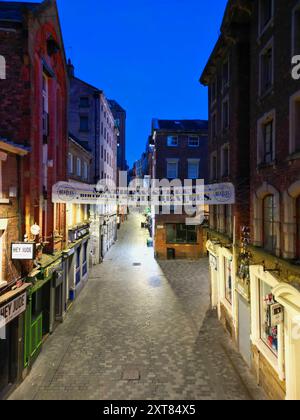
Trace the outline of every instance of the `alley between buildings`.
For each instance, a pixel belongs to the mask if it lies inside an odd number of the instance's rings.
[[[159,264],[153,257],[153,249],[146,246],[147,231],[141,229],[141,215],[131,215],[119,232],[118,241],[106,256],[103,264],[93,268],[87,285],[67,315],[64,323],[60,325],[46,343],[30,374],[16,391],[11,395],[10,399],[123,399],[127,400],[144,399],[229,399],[260,399],[264,398],[241,358],[236,352],[214,314],[209,309],[209,279],[207,258],[197,261],[164,261]]]

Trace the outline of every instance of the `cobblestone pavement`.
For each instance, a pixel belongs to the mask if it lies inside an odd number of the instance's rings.
[[[119,234],[119,240],[109,253],[102,265],[93,268],[88,283],[68,314],[64,323],[60,325],[44,345],[42,353],[35,363],[30,374],[10,398],[15,399],[123,399],[127,400],[154,399],[187,399],[191,400],[212,399],[243,400],[264,398],[242,360],[232,347],[230,341],[214,315],[209,309],[208,280],[208,263],[206,259],[198,262],[165,261],[158,264],[153,257],[153,249],[146,247],[146,232],[140,229],[140,216],[131,215]]]

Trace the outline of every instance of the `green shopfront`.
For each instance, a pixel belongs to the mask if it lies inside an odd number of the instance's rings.
[[[32,286],[29,291],[28,303],[25,316],[25,332],[24,355],[24,368],[29,367],[39,353],[44,341],[54,330],[59,323],[62,322],[64,314],[64,284],[65,274],[63,270],[63,265],[61,256],[55,258],[53,257],[45,256],[44,260],[40,269],[36,271],[31,279]]]

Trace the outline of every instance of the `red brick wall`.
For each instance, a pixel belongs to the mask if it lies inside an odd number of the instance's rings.
[[[251,41],[251,115],[250,119],[251,133],[251,221],[254,217],[253,200],[253,196],[256,190],[262,186],[263,182],[269,183],[281,193],[286,190],[296,181],[300,179],[300,159],[289,161],[289,129],[290,97],[296,92],[300,90],[300,82],[292,79],[291,74],[291,60],[292,52],[291,43],[292,11],[298,1],[294,0],[285,0],[283,1],[275,1],[275,13],[274,22],[258,41],[258,2],[256,1],[254,7]],[[257,122],[264,114],[273,110],[276,109],[276,161],[274,165],[263,168],[258,168],[257,161]],[[263,98],[259,96],[258,92],[259,80],[259,53],[272,37],[274,41],[274,88],[272,92]],[[283,201],[281,198],[281,216],[283,216]],[[281,250],[283,250],[283,244],[281,244]]]
[[[19,232],[19,225],[20,219],[18,209],[18,198],[9,198],[9,189],[12,187],[18,186],[18,166],[17,157],[11,154],[7,154],[7,160],[2,163],[2,198],[9,199],[9,204],[0,204],[0,219],[8,219],[8,224],[2,240],[3,245],[2,252],[2,270],[3,276],[1,280],[11,282],[21,277],[22,269],[19,263],[11,261],[11,242],[20,240],[21,238]]]

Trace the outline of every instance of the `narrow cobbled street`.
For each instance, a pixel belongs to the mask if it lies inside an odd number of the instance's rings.
[[[106,256],[104,263],[94,268],[87,285],[61,325],[47,341],[29,376],[10,398],[15,399],[182,399],[260,399],[264,396],[256,386],[250,373],[230,342],[215,316],[209,309],[208,263],[206,259],[198,262],[180,262],[168,261],[158,264],[153,257],[153,249],[146,246],[147,231],[140,229],[141,216],[130,215],[128,221],[122,226],[117,243]]]

